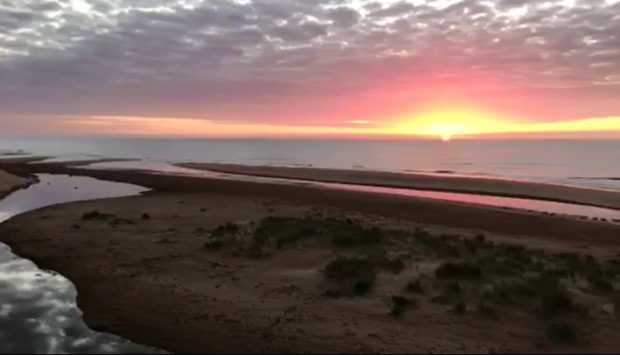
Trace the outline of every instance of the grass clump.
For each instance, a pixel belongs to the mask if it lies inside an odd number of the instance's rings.
[[[367,258],[349,257],[339,257],[328,264],[324,271],[326,277],[337,282],[341,288],[339,290],[342,295],[359,296],[366,294],[372,287],[376,278],[376,270],[375,266],[371,260]]]
[[[559,321],[551,323],[548,327],[546,331],[549,339],[557,343],[564,343],[564,344],[576,342],[577,338],[577,327],[573,323],[564,321]]]
[[[254,231],[253,236],[253,240],[254,244],[261,247],[271,242],[275,243],[276,247],[280,248],[286,244],[293,243],[301,239],[310,237],[315,234],[315,226],[311,219],[305,219],[286,217],[268,217],[261,220]]]
[[[591,287],[597,290],[605,292],[613,291],[614,289],[612,282],[601,274],[599,273],[594,273],[587,276],[587,280]]]
[[[350,223],[346,223],[345,225],[331,225],[332,229],[330,232],[332,233],[331,240],[332,245],[341,248],[353,247],[377,243],[384,239],[384,231],[375,227],[369,228],[365,228],[359,225]]]
[[[421,294],[425,292],[424,291],[421,281],[417,278],[416,280],[408,282],[405,288],[405,291],[415,293]]]
[[[408,308],[409,308],[414,304],[414,300],[409,299],[402,296],[393,295],[391,299],[392,306],[389,312],[390,316],[398,317],[402,316]]]
[[[86,221],[93,220],[107,220],[114,217],[114,214],[102,213],[97,210],[92,210],[94,211],[87,212],[83,214],[82,213],[81,219]]]
[[[474,263],[468,262],[460,262],[456,263],[452,262],[443,262],[435,271],[435,277],[442,279],[480,279],[482,275],[482,271],[480,267]]]
[[[255,243],[262,245],[272,242],[279,248],[287,244],[295,243],[299,240],[315,236],[329,239],[331,243],[334,247],[347,248],[372,244],[383,240],[385,232],[378,228],[367,228],[350,220],[325,219],[286,217],[267,217],[260,221],[253,235]]]
[[[543,289],[542,293],[540,297],[540,304],[543,315],[554,316],[566,313],[573,310],[574,305],[572,300],[570,296],[564,288],[558,285],[554,285],[554,286]]]
[[[111,226],[116,227],[120,225],[132,225],[136,224],[134,221],[126,218],[115,218],[111,220],[110,219],[109,223]]]
[[[222,248],[226,243],[227,239],[237,234],[241,231],[241,227],[235,223],[229,222],[228,223],[218,226],[210,231],[206,241],[203,246],[206,250],[218,250]],[[202,232],[202,229],[199,229],[198,232]]]
[[[466,304],[462,301],[458,301],[460,302],[455,303],[453,307],[452,308],[452,312],[454,312],[456,314],[465,314],[465,313],[467,309]]]
[[[237,234],[241,230],[240,226],[236,224],[231,222],[227,222],[226,224],[220,225],[215,228],[211,230],[210,237],[214,238],[230,236],[231,235]]]

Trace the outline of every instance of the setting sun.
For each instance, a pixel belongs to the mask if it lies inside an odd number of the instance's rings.
[[[464,136],[468,135],[489,133],[501,131],[507,126],[507,123],[499,120],[493,115],[482,110],[466,109],[455,108],[453,109],[436,109],[406,116],[398,120],[395,126],[395,130],[402,134],[408,134],[425,136],[440,137],[445,141],[449,140],[454,136]]]

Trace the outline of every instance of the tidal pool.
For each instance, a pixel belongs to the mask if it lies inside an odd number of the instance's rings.
[[[81,312],[76,304],[76,289],[68,279],[56,273],[40,269],[32,262],[13,254],[8,246],[0,243],[0,353],[161,353],[161,351],[133,343],[114,335],[93,331],[84,323]],[[0,202],[0,223],[18,214],[51,205],[75,201],[136,195],[148,190],[139,186],[98,180],[94,178],[59,175],[39,174],[39,181],[25,189],[14,192]]]

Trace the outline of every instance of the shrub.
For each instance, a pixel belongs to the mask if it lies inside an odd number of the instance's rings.
[[[453,306],[452,311],[457,314],[464,314],[466,311],[466,305],[463,301],[459,301]]]
[[[114,217],[114,215],[106,213],[102,213],[97,210],[92,210],[94,211],[87,212],[82,215],[82,220],[106,220],[110,218]]]
[[[611,282],[602,275],[598,273],[594,274],[587,275],[587,279],[590,285],[595,288],[601,291],[612,291],[614,290],[613,285]]]
[[[399,258],[389,259],[385,259],[381,266],[395,274],[397,274],[404,270],[406,266],[404,262],[401,257],[397,257]]]
[[[241,228],[236,224],[231,222],[227,222],[226,224],[218,226],[212,230],[211,229],[210,237],[216,238],[219,237],[227,236],[236,234],[239,232]]]
[[[444,293],[449,296],[457,296],[461,295],[462,291],[462,289],[460,285],[458,283],[454,282],[455,283],[449,283],[445,286]]]
[[[211,239],[213,240],[209,240],[204,244],[204,248],[208,250],[217,250],[222,248],[223,244],[222,240],[220,239]]]
[[[560,314],[565,313],[569,311],[573,308],[573,303],[571,298],[569,294],[563,288],[558,285],[556,285],[542,290],[542,294],[540,299],[541,307],[542,311],[544,315],[553,316]]]
[[[149,213],[144,213],[141,215],[141,219],[144,220],[149,220],[151,217]]]
[[[118,226],[119,225],[131,225],[135,224],[135,222],[131,220],[124,218],[115,218],[111,220],[110,220],[109,224],[114,227]]]
[[[375,269],[373,263],[368,258],[346,257],[340,257],[330,262],[325,269],[325,275],[329,278],[339,280],[339,281],[354,278],[365,277],[375,275]]]
[[[87,212],[83,214],[81,218],[84,220],[91,220],[96,218],[100,216],[100,212],[97,210],[92,210],[94,211]]]
[[[353,287],[353,293],[360,296],[365,294],[369,291],[372,286],[372,283],[367,280],[359,280],[354,282]]]
[[[441,265],[435,270],[435,275],[437,278],[448,279],[479,279],[482,275],[482,271],[479,266],[469,262],[451,263],[453,262],[446,262]]]
[[[401,296],[396,296],[396,295],[391,297],[392,306],[390,311],[389,314],[395,317],[400,317],[414,302],[414,301]]]
[[[367,229],[355,224],[338,222],[337,224],[333,223],[327,231],[332,234],[331,242],[335,247],[352,247],[376,243],[380,241],[384,238],[384,233],[381,229],[374,227]]]
[[[418,278],[417,280],[408,282],[405,289],[406,291],[416,293],[423,293],[424,291],[420,280]]]
[[[295,242],[300,239],[310,237],[316,233],[316,227],[311,219],[305,219],[286,217],[268,217],[261,220],[254,231],[253,236],[254,244],[263,245],[270,241],[274,241],[279,249],[285,244]]]
[[[575,343],[577,336],[577,331],[576,326],[572,323],[564,321],[558,321],[550,324],[547,329],[547,334],[550,339],[555,342],[560,343]]]
[[[376,276],[376,272],[374,264],[368,258],[344,257],[339,257],[328,264],[325,269],[325,274],[327,278],[338,281],[344,289],[342,293],[347,293],[356,296],[366,294],[371,288],[374,283]]]
[[[506,284],[497,284],[488,289],[483,293],[482,297],[487,300],[496,304],[504,304],[510,301],[511,297],[510,287]]]

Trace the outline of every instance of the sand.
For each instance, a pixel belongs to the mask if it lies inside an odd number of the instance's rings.
[[[252,198],[215,194],[152,193],[147,196],[75,203],[49,208],[19,216],[0,227],[2,241],[8,243],[17,254],[30,258],[43,267],[59,271],[75,283],[79,291],[78,301],[88,323],[95,329],[109,331],[135,341],[177,352],[484,352],[492,351],[553,352],[569,349],[584,351],[606,351],[620,347],[616,334],[618,325],[600,331],[592,343],[575,348],[567,348],[548,343],[537,319],[506,311],[501,321],[482,319],[472,316],[458,317],[438,307],[421,307],[399,321],[386,316],[386,293],[400,291],[396,288],[407,276],[384,276],[377,292],[360,299],[330,299],[321,295],[322,269],[330,258],[330,252],[323,248],[294,248],[260,260],[232,257],[224,253],[209,253],[203,249],[204,238],[199,228],[208,229],[230,221],[242,223],[271,215],[305,215],[320,210],[324,215],[345,218],[349,217],[390,226],[406,225],[410,222],[269,198]],[[79,216],[94,209],[133,220],[136,224],[113,227],[105,222],[83,222]],[[545,245],[530,237],[526,243],[537,246]],[[150,220],[139,219],[143,212],[150,213]],[[566,243],[567,248],[580,249],[578,244]]]
[[[616,192],[539,183],[470,177],[464,177],[445,175],[431,175],[388,172],[357,170],[286,167],[255,166],[224,164],[185,163],[177,165],[182,167],[245,175],[299,179],[305,180],[356,184],[428,190],[475,193],[502,196],[531,198],[596,206],[616,209],[620,209],[620,192]]]
[[[6,172],[0,169],[0,198],[13,191],[20,188],[27,186],[31,181],[31,179],[20,177]]]
[[[387,316],[387,295],[400,292],[408,274],[381,276],[375,290],[365,297],[354,299],[332,299],[322,296],[324,279],[321,271],[333,256],[330,249],[318,244],[284,250],[264,259],[252,259],[204,250],[205,231],[227,222],[248,223],[269,216],[303,216],[319,214],[325,217],[350,218],[370,224],[399,228],[422,226],[432,231],[472,236],[484,233],[492,240],[557,251],[583,252],[603,258],[615,257],[620,251],[620,226],[610,224],[461,204],[358,192],[326,190],[314,187],[156,175],[133,171],[95,171],[53,164],[35,165],[4,166],[20,173],[47,172],[68,173],[139,184],[158,190],[142,196],[74,203],[47,208],[18,216],[0,226],[0,240],[10,245],[15,253],[33,260],[41,267],[57,271],[69,278],[78,288],[78,303],[88,324],[95,329],[114,333],[134,341],[175,352],[464,352],[612,352],[620,348],[618,320],[608,318],[592,321],[596,331],[587,342],[568,346],[551,343],[545,335],[545,324],[536,318],[508,308],[502,312],[500,320],[480,318],[473,314],[457,316],[440,307],[423,305],[398,320]],[[134,224],[112,225],[105,221],[82,221],[82,213],[97,210],[131,220]],[[141,219],[142,213],[148,213],[150,219]]]

